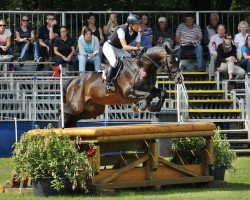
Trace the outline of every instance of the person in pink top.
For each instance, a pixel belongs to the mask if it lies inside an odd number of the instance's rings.
[[[217,48],[219,44],[223,43],[223,40],[225,33],[226,30],[224,25],[223,24],[219,24],[217,30],[217,34],[213,35],[210,39],[209,46],[210,58],[211,56],[209,67],[209,71],[210,77],[214,76],[215,70],[215,63],[217,56]]]

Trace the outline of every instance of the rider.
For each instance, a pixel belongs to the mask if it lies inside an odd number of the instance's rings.
[[[130,57],[130,54],[126,51],[136,51],[140,49],[140,45],[141,37],[139,32],[138,32],[140,25],[141,21],[139,16],[132,14],[130,14],[127,19],[127,23],[118,27],[114,33],[109,37],[108,41],[105,42],[103,46],[103,52],[110,64],[110,66],[107,73],[106,80],[107,84],[106,89],[106,93],[114,92],[115,88],[112,82],[113,76],[115,76],[116,72],[116,68],[119,64],[118,59],[116,58],[123,57]],[[136,46],[132,46],[128,44],[135,40],[136,42]]]

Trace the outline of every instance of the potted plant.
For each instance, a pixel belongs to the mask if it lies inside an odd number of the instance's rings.
[[[216,130],[215,133],[213,140],[214,162],[213,168],[212,169],[210,173],[213,175],[215,180],[224,180],[225,170],[231,170],[235,171],[235,169],[233,165],[233,163],[236,158],[236,154],[230,149],[230,145],[228,141],[226,140],[226,136],[222,136],[219,134],[219,130]],[[172,146],[173,152],[186,151],[192,151],[192,156],[189,155],[191,154],[186,154],[183,160],[185,160],[191,164],[192,164],[196,163],[200,161],[200,158],[196,156],[196,152],[198,152],[204,149],[205,147],[205,139],[202,137],[194,137],[192,138],[182,138],[173,140]]]
[[[13,165],[15,176],[20,180],[30,177],[33,179],[32,183],[35,195],[40,196],[44,196],[66,193],[72,188],[81,187],[85,185],[85,179],[83,175],[79,173],[80,170],[85,172],[88,176],[92,176],[92,170],[85,152],[80,152],[78,143],[79,139],[73,140],[66,136],[59,136],[54,132],[52,127],[49,124],[48,129],[48,135],[44,136],[40,134],[32,137],[26,133],[22,135],[20,141],[14,145],[13,158]],[[44,190],[48,188],[48,191]]]

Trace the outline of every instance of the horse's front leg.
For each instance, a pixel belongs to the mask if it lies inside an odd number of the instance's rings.
[[[157,103],[155,104],[157,105],[151,104],[148,108],[148,110],[152,112],[159,112],[163,106],[163,105],[165,101],[166,97],[167,94],[165,90],[163,90],[157,89],[159,94],[159,99]]]

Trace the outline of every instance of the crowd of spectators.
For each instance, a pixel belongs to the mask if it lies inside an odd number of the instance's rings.
[[[178,49],[176,54],[179,60],[188,55],[192,55],[196,57],[195,71],[208,71],[213,77],[216,70],[228,73],[229,79],[238,78],[244,78],[245,71],[250,75],[250,57],[249,53],[250,43],[249,32],[250,18],[250,14],[246,15],[246,19],[238,24],[238,33],[228,33],[225,25],[220,23],[219,15],[216,13],[210,13],[210,22],[205,27],[203,31],[195,21],[195,17],[189,12],[185,17],[185,21],[179,24],[175,31],[170,28],[168,24],[168,19],[164,16],[160,16],[157,20],[157,27],[150,27],[150,17],[146,14],[141,15],[141,22],[139,30],[141,39],[140,45],[144,47],[150,48],[154,46],[163,46],[167,45],[172,49]],[[94,68],[97,72],[105,60],[105,55],[102,54],[102,47],[104,43],[121,24],[118,24],[117,14],[113,13],[110,14],[107,24],[102,27],[97,26],[95,13],[90,13],[87,19],[87,24],[83,28],[79,38],[71,38],[68,28],[64,26],[59,27],[55,15],[51,14],[46,14],[46,23],[40,27],[37,35],[34,29],[29,24],[30,20],[28,15],[22,15],[20,24],[15,30],[15,39],[20,55],[17,59],[18,62],[25,62],[28,58],[28,53],[33,53],[33,60],[37,63],[44,61],[53,62],[55,65],[66,64],[73,66],[73,70],[85,71],[87,63],[93,63]],[[3,61],[5,56],[13,57],[13,50],[11,47],[11,30],[6,27],[6,20],[0,20],[0,60]],[[208,52],[209,66],[207,70],[204,63],[204,52]],[[136,45],[135,41],[130,45]],[[43,68],[38,69],[43,71]]]

